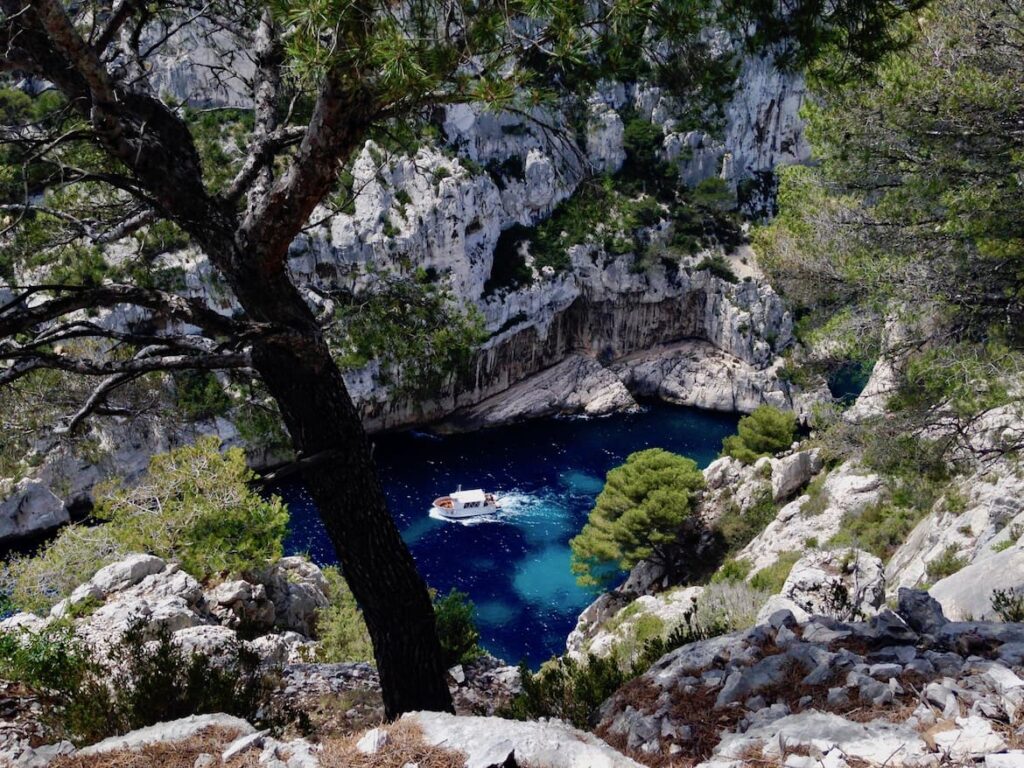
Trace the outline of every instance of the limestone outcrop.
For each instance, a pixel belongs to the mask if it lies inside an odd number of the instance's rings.
[[[626,752],[655,759],[691,760],[709,768],[730,765],[749,759],[790,766],[930,766],[967,764],[1004,753],[1006,760],[1016,759],[1004,723],[1014,721],[1024,703],[1021,654],[1024,624],[948,622],[926,602],[906,595],[898,614],[884,609],[866,622],[842,622],[818,615],[799,620],[789,611],[778,610],[764,622],[750,629],[681,647],[656,662],[647,673],[623,688],[602,706],[597,733]],[[910,625],[931,627],[930,634],[919,634]]]

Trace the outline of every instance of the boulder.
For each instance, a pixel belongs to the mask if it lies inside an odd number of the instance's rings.
[[[877,556],[855,549],[809,551],[794,565],[782,587],[781,596],[791,600],[807,613],[830,616],[845,620],[874,614],[884,602],[884,579],[882,562]]]
[[[938,581],[929,589],[929,593],[941,606],[944,613],[954,619],[992,619],[997,617],[992,601],[994,590],[1024,592],[1024,548],[1014,547],[995,553],[967,565],[960,570]]]
[[[146,554],[133,554],[119,561],[106,566],[97,571],[89,582],[106,595],[135,585],[142,581],[145,577],[162,571],[167,563],[160,558]]]
[[[272,601],[268,598],[266,587],[261,584],[252,584],[243,580],[236,580],[221,583],[205,593],[205,598],[210,610],[222,623],[234,629],[244,627],[248,630],[265,630],[274,626],[277,612]]]
[[[234,656],[237,652],[239,645],[239,640],[237,634],[227,627],[218,625],[200,625],[181,629],[173,634],[173,642],[189,654],[202,654],[215,660],[219,657]]]
[[[943,613],[941,604],[925,591],[906,588],[900,588],[898,592],[898,613],[912,629],[921,634],[933,634],[948,622]]]
[[[56,528],[69,522],[70,517],[63,501],[44,483],[27,477],[15,485],[12,492],[0,502],[0,541],[20,538]]]
[[[329,604],[326,579],[319,567],[305,558],[295,556],[282,558],[264,570],[250,575],[250,582],[265,586],[267,598],[273,605],[275,613],[274,626],[280,629],[291,630],[307,636],[314,636],[317,611]]]
[[[640,764],[626,757],[595,736],[578,730],[560,721],[523,722],[491,717],[461,717],[445,713],[415,712],[403,716],[402,720],[418,727],[426,743],[466,754],[466,768],[488,768],[494,765],[502,765],[513,753],[516,764],[538,766],[546,768],[642,768]]]
[[[799,451],[788,456],[776,459],[771,459],[771,480],[773,500],[778,501],[788,498],[806,485],[822,468],[820,453],[817,449]]]

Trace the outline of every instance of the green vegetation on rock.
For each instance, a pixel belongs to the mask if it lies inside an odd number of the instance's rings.
[[[801,552],[781,552],[774,563],[756,572],[750,579],[751,586],[768,594],[776,594],[780,592],[792,569],[801,556]]]
[[[94,516],[102,525],[70,525],[36,555],[15,557],[8,568],[8,589],[15,605],[27,610],[44,610],[91,577],[101,567],[134,552],[144,552],[180,562],[184,570],[200,579],[241,572],[281,556],[288,515],[279,498],[264,499],[248,485],[253,478],[240,448],[221,452],[217,437],[205,437],[191,445],[152,457],[148,474],[135,486],[106,485],[97,490]]]
[[[604,488],[600,494],[584,528],[570,543],[573,554],[572,568],[583,584],[595,584],[611,574],[601,569],[612,565],[626,571],[644,559],[658,563],[675,573],[681,565],[680,537],[697,523],[692,516],[696,493],[704,487],[704,477],[693,460],[659,449],[648,449],[630,455],[623,465],[609,471]]]
[[[446,666],[450,667],[473,660],[483,653],[479,645],[480,636],[475,624],[475,609],[467,594],[452,589],[448,594],[435,598],[434,602],[438,637],[440,641]]]
[[[167,627],[154,628],[137,621],[120,637],[113,640],[104,658],[78,640],[69,624],[55,623],[39,633],[0,633],[0,678],[24,684],[40,699],[42,720],[49,741],[68,739],[78,744],[89,744],[109,736],[191,715],[222,712],[265,723],[271,712],[271,692],[276,682],[271,671],[261,669],[258,657],[241,647],[236,654],[214,661],[202,654],[190,654],[174,643]]]
[[[317,612],[316,635],[319,642],[316,655],[318,661],[331,663],[342,662],[373,661],[372,643],[362,614],[347,584],[337,567],[331,566],[322,569],[328,585],[327,593],[329,604]]]
[[[723,441],[723,454],[737,459],[745,463],[752,463],[759,458],[772,455],[789,448],[795,438],[797,422],[796,415],[789,411],[785,411],[763,404],[750,414],[739,421],[736,435],[726,437]]]

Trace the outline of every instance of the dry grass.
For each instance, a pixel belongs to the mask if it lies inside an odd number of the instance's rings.
[[[408,763],[415,763],[421,768],[463,768],[466,759],[463,754],[426,744],[418,728],[412,724],[399,722],[388,728],[388,741],[378,753],[371,755],[364,755],[356,749],[357,736],[325,742],[321,761],[324,766],[351,768],[401,768]]]
[[[465,756],[460,753],[427,745],[416,726],[400,722],[388,728],[389,742],[375,755],[364,755],[355,748],[359,735],[328,739],[322,743],[321,764],[330,768],[401,768],[408,763],[415,763],[421,768],[464,768]],[[171,744],[159,744],[146,747],[138,751],[122,751],[96,756],[72,756],[59,758],[52,764],[52,768],[182,768],[193,768],[196,758],[203,754],[213,754],[216,758],[216,765],[222,766],[219,756],[238,733],[222,729],[209,729],[188,740]],[[224,765],[224,768],[258,768],[261,750],[253,749]]]
[[[206,729],[189,740],[167,744],[157,744],[145,747],[138,751],[121,751],[92,756],[73,755],[59,758],[52,764],[52,768],[154,768],[193,768],[196,758],[202,754],[212,754],[217,756],[217,764],[220,765],[220,754],[239,734],[235,731],[217,728]],[[228,764],[224,768],[257,768],[260,751],[254,749]]]

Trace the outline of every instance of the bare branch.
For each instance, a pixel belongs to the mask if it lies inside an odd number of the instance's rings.
[[[109,395],[118,388],[139,378],[142,373],[131,373],[127,374],[118,374],[106,378],[97,386],[76,413],[72,415],[66,426],[55,427],[53,431],[55,435],[68,434],[73,434],[89,415],[106,402]]]
[[[159,290],[127,285],[111,284],[94,287],[63,285],[44,285],[28,287],[13,300],[0,307],[0,337],[9,337],[82,309],[114,306],[126,304],[144,307],[163,314],[172,319],[198,326],[209,333],[238,334],[267,333],[270,329],[266,326],[232,319],[216,312],[199,299],[185,297]],[[33,296],[42,292],[50,292],[64,294],[31,306],[27,302]]]

